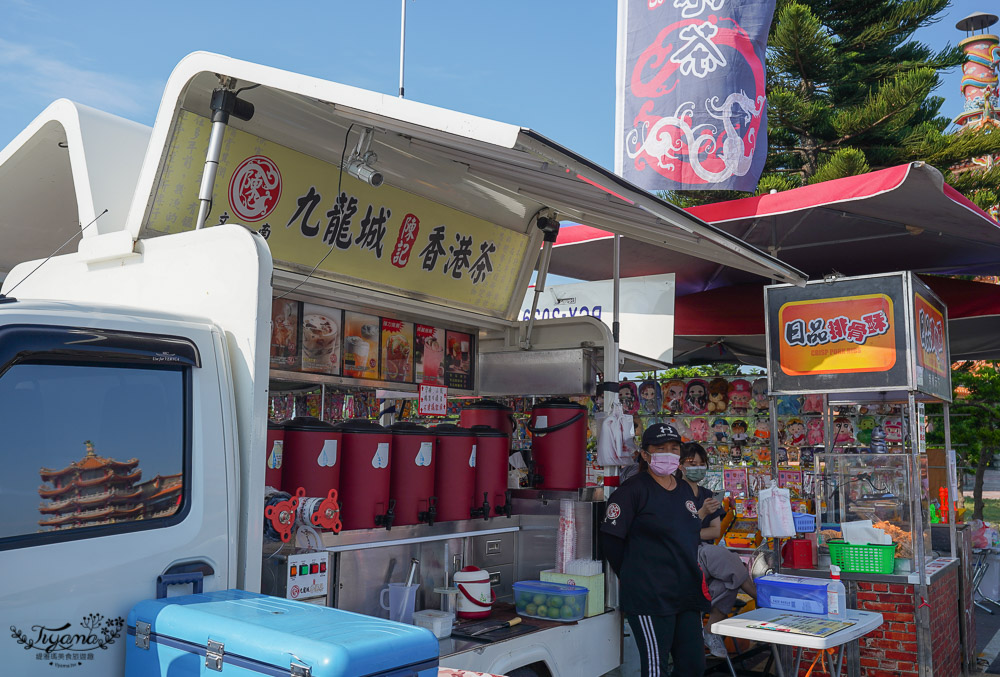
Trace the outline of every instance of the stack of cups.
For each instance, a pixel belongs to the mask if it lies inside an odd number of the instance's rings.
[[[557,537],[556,570],[561,573],[566,573],[567,565],[576,558],[576,522],[573,500],[563,499],[560,502],[560,516]]]

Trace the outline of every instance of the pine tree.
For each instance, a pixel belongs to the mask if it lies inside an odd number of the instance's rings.
[[[939,113],[945,99],[933,95],[943,71],[958,67],[964,60],[960,49],[949,45],[939,51],[912,39],[915,31],[938,21],[950,0],[778,0],[767,51],[768,161],[756,194],[835,179],[914,161],[924,161],[939,169],[954,187],[982,205],[994,204],[1000,192],[1000,170],[954,174],[949,170],[955,163],[982,155],[1000,153],[1000,132],[980,131],[949,132],[950,120]],[[683,206],[728,200],[746,195],[732,191],[671,192],[667,197]]]
[[[938,52],[911,38],[917,29],[937,22],[950,0],[870,0],[862,3],[849,0],[779,0],[768,48],[768,92],[770,133],[768,173],[791,175],[803,183],[815,183],[918,160],[929,162],[951,178],[949,169],[955,162],[1000,150],[1000,135],[986,131],[947,133],[951,120],[939,114],[944,99],[931,93],[940,85],[940,73],[963,63],[960,49],[948,45]],[[965,190],[975,190],[992,185],[967,176],[963,180]]]

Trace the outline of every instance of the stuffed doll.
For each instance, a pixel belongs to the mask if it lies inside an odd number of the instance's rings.
[[[872,416],[864,416],[858,420],[858,426],[857,439],[859,443],[866,447],[871,447],[872,431],[875,426],[875,418]]]
[[[833,426],[834,446],[839,447],[844,447],[853,444],[855,440],[854,433],[853,423],[846,417],[841,416],[834,419]]]
[[[729,384],[724,378],[717,378],[708,383],[708,394],[707,413],[721,414],[726,411],[728,404],[728,396]]]
[[[690,433],[692,441],[701,442],[709,441],[709,428],[707,420],[703,417],[690,419],[689,426]]]
[[[787,421],[786,430],[786,444],[793,446],[803,446],[806,442],[806,427],[801,418],[792,418]]]
[[[735,420],[731,426],[731,439],[733,443],[741,446],[747,444],[749,437],[747,430],[748,427],[746,421],[742,420]]]
[[[769,410],[768,386],[766,378],[757,378],[752,385],[752,398],[754,407],[759,411],[765,411]]]
[[[644,414],[658,414],[661,409],[661,388],[659,382],[655,380],[647,380],[642,382],[639,388],[640,413]]]
[[[675,414],[681,413],[684,409],[685,389],[685,385],[684,381],[677,379],[667,381],[664,385],[665,391],[662,396],[663,404],[663,410]]]
[[[708,399],[708,383],[701,379],[693,379],[688,382],[685,394],[683,410],[685,414],[694,415],[701,415],[707,413]]]
[[[634,382],[624,381],[619,384],[619,400],[625,414],[633,415],[637,413],[639,409],[638,391]]]
[[[770,440],[770,421],[766,418],[757,418],[755,421],[755,428],[753,436],[759,440]]]
[[[806,425],[807,427],[807,444],[810,446],[822,446],[824,443],[825,428],[823,418],[809,418]]]
[[[710,436],[712,440],[718,443],[727,443],[729,440],[729,424],[726,419],[719,417],[712,420],[712,432]]]
[[[750,408],[752,400],[752,388],[750,382],[744,379],[738,379],[729,383],[728,389],[729,409],[731,413],[742,416],[747,414]]]
[[[810,394],[805,396],[801,408],[801,413],[822,413],[823,409],[823,396],[820,394]]]
[[[802,396],[781,396],[776,399],[776,407],[778,416],[796,416],[800,413],[802,401]]]

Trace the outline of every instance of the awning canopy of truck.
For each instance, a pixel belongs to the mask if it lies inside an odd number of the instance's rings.
[[[46,257],[91,223],[82,236],[87,237],[123,229],[128,209],[151,130],[143,125],[60,98],[51,104],[0,152],[0,264],[0,275],[9,272],[17,263]]]
[[[803,283],[804,274],[647,192],[532,130],[213,54],[195,53],[181,61],[168,81],[127,223],[134,238],[192,228],[191,210],[197,211],[197,191],[191,195],[192,179],[175,170],[186,148],[198,148],[182,158],[200,178],[213,91],[223,85],[241,90],[239,97],[254,105],[255,113],[248,121],[231,118],[220,162],[210,226],[224,213],[240,223],[240,210],[223,203],[239,164],[249,154],[289,153],[301,163],[314,162],[302,189],[290,184],[281,188],[286,211],[268,217],[268,233],[297,234],[292,224],[305,201],[321,192],[319,173],[331,181],[329,192],[355,190],[361,196],[354,234],[364,212],[364,189],[374,207],[388,194],[405,195],[408,201],[434,205],[455,221],[475,221],[516,234],[511,282],[502,302],[482,303],[475,294],[451,296],[375,274],[369,280],[332,261],[316,264],[328,244],[333,251],[333,237],[309,241],[314,247],[301,257],[285,256],[281,244],[269,238],[277,268],[307,273],[316,266],[313,275],[509,320],[514,318],[535,262],[542,235],[535,226],[538,216],[551,209],[562,219],[582,221],[629,238],[785,282]],[[337,171],[366,130],[371,130],[371,150],[378,156],[373,165],[384,176],[386,188],[373,189],[359,182],[348,188],[349,177]],[[319,204],[312,221],[323,228],[337,216],[335,201],[327,197]],[[407,201],[393,210],[392,222],[404,216]],[[397,241],[391,221],[385,247]],[[258,231],[262,222],[246,223]],[[172,209],[178,198],[184,207]]]

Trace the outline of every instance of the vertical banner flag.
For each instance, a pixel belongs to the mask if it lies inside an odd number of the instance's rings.
[[[646,190],[755,190],[766,159],[765,48],[776,0],[619,0],[616,129],[616,173]]]

